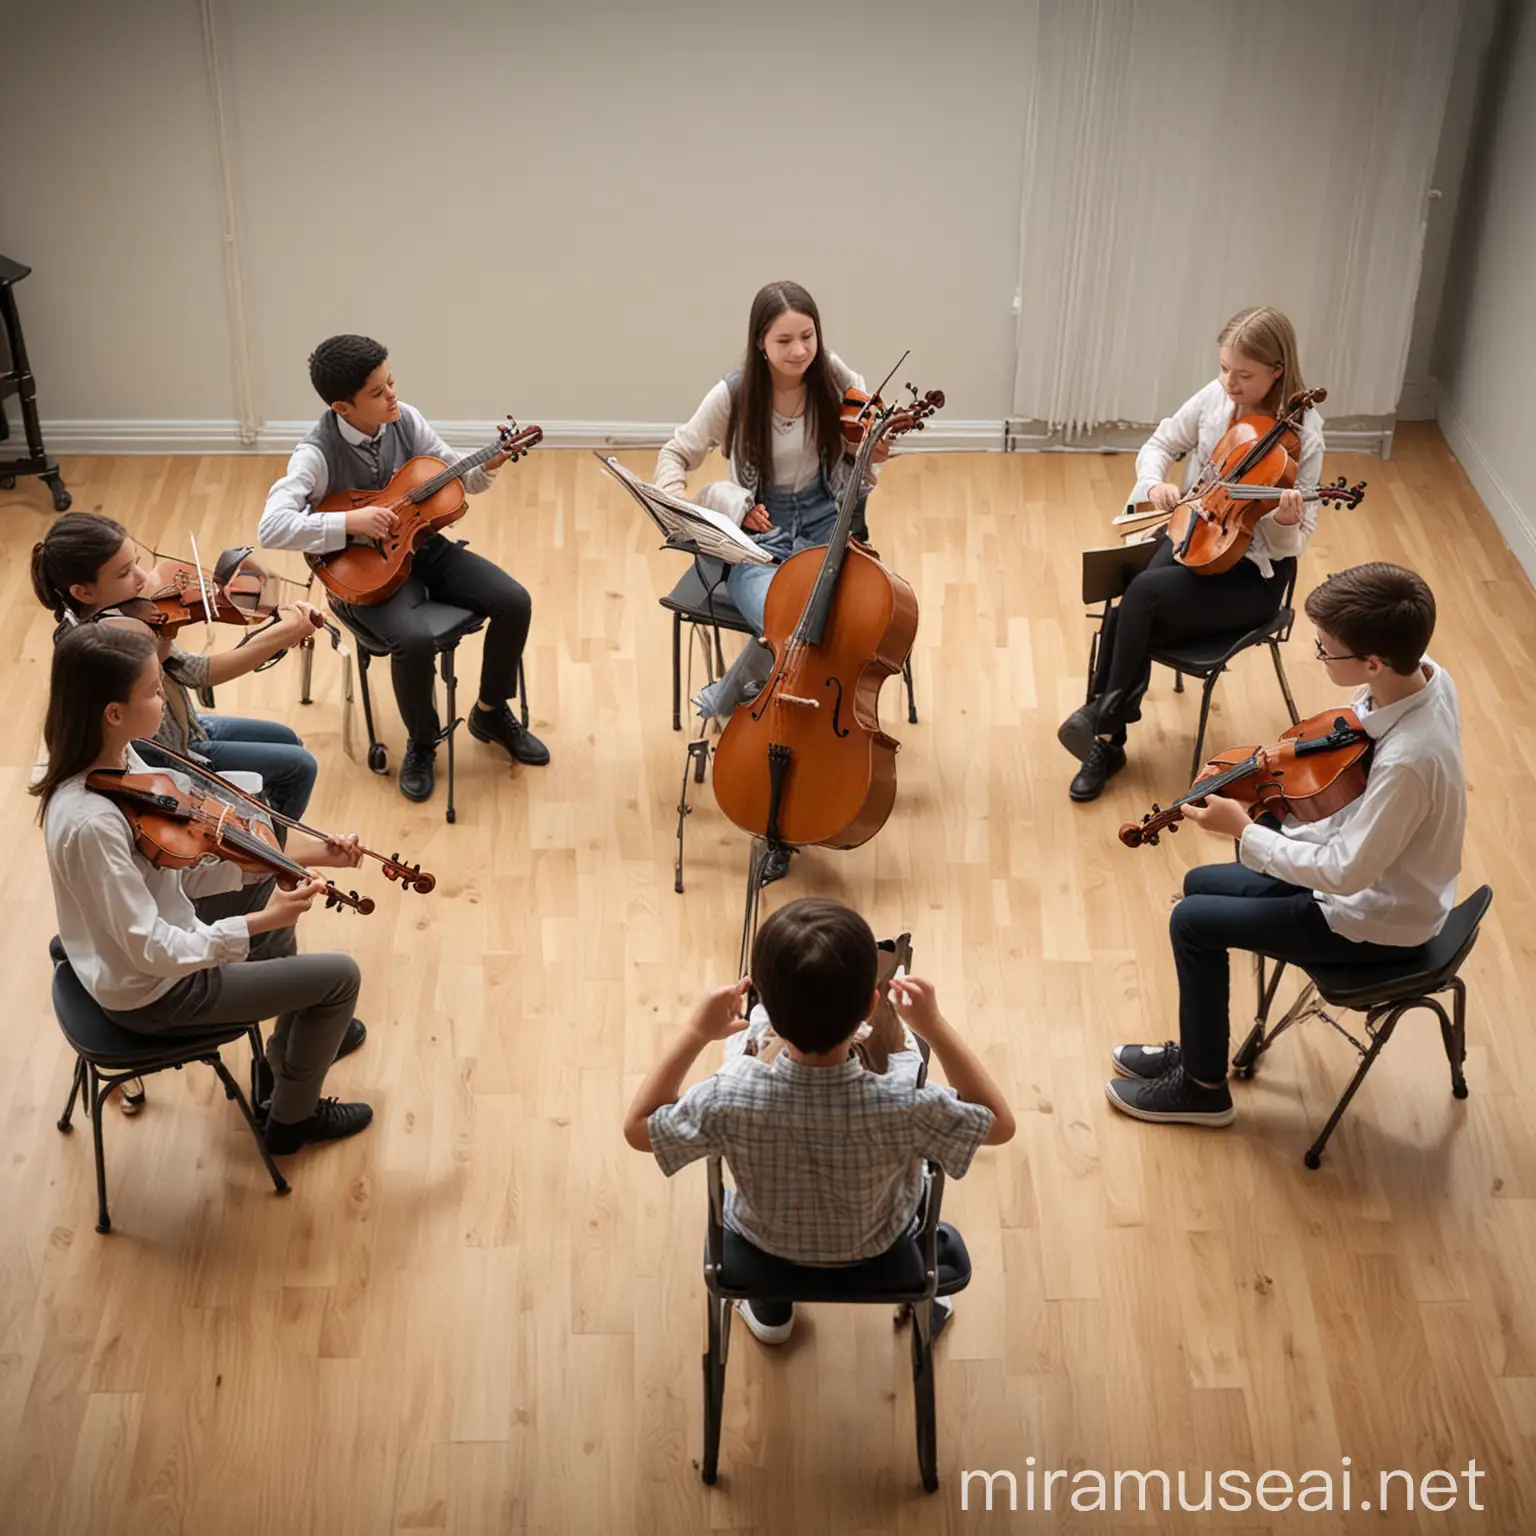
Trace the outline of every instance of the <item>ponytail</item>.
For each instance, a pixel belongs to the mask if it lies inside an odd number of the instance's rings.
[[[53,523],[44,539],[34,545],[31,558],[31,582],[36,599],[62,623],[68,615],[79,613],[79,603],[70,593],[71,586],[95,582],[102,567],[121,549],[129,534],[113,519],[93,513],[75,512],[63,515]]]

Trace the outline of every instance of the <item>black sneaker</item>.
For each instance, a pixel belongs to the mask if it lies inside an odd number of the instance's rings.
[[[420,743],[413,740],[408,742],[398,777],[399,790],[408,799],[418,802],[425,801],[432,795],[435,785],[435,742]]]
[[[1108,779],[1126,765],[1126,755],[1122,746],[1096,738],[1078,772],[1070,783],[1069,792],[1071,799],[1076,802],[1092,801],[1101,794]]]
[[[253,1108],[259,1121],[266,1118],[274,1085],[274,1074],[270,1063],[263,1057],[256,1062],[257,1078],[257,1101]],[[350,1020],[336,1054],[336,1061],[351,1054],[361,1047],[367,1037],[366,1025],[355,1017]]]
[[[1177,1042],[1168,1041],[1159,1046],[1133,1044],[1119,1045],[1112,1049],[1112,1064],[1117,1074],[1128,1078],[1150,1082],[1166,1072],[1182,1065],[1181,1047]]]
[[[1113,1106],[1124,1113],[1139,1120],[1216,1127],[1228,1126],[1236,1117],[1230,1092],[1225,1082],[1218,1088],[1205,1088],[1194,1082],[1181,1067],[1177,1067],[1148,1082],[1140,1082],[1117,1078],[1106,1084],[1106,1093]]]
[[[370,1124],[373,1114],[371,1107],[364,1103],[342,1103],[334,1098],[322,1098],[312,1115],[303,1121],[295,1123],[276,1122],[269,1118],[265,1130],[265,1139],[268,1151],[274,1155],[292,1155],[308,1144],[346,1138],[361,1132]]]
[[[524,726],[504,702],[494,710],[488,711],[475,707],[470,710],[467,721],[469,733],[474,739],[503,746],[515,762],[530,766],[542,766],[549,763],[550,755],[547,747]]]

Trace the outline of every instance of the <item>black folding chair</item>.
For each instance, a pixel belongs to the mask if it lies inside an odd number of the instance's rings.
[[[944,1183],[943,1169],[929,1164],[917,1234],[903,1237],[887,1252],[862,1263],[834,1268],[798,1265],[766,1253],[724,1226],[724,1191],[720,1157],[708,1159],[709,1207],[704,1271],[708,1343],[703,1359],[704,1393],[704,1443],[700,1474],[707,1485],[716,1483],[732,1313],[736,1300],[896,1305],[896,1325],[912,1324],[911,1347],[918,1460],[924,1489],[932,1493],[938,1486],[933,1334],[933,1300],[964,1290],[971,1276],[970,1260],[959,1232],[939,1219]]]
[[[1201,707],[1191,764],[1191,780],[1203,765],[1203,748],[1215,682],[1239,654],[1258,645],[1267,645],[1292,725],[1300,721],[1278,647],[1289,639],[1295,620],[1293,601],[1297,570],[1293,563],[1277,612],[1262,624],[1246,631],[1229,631],[1190,639],[1171,646],[1155,646],[1150,652],[1151,661],[1175,671],[1174,692],[1183,693],[1185,675],[1203,679]],[[1098,664],[1101,630],[1112,603],[1122,596],[1131,579],[1146,567],[1155,546],[1148,542],[1118,549],[1085,551],[1083,559],[1083,602],[1103,606],[1090,616],[1098,621],[1090,643],[1085,697],[1091,702]]]
[[[1480,924],[1492,902],[1492,888],[1483,884],[1452,911],[1440,933],[1424,947],[1411,951],[1401,963],[1377,963],[1310,965],[1304,968],[1308,981],[1291,1007],[1271,1028],[1267,1021],[1286,963],[1255,956],[1258,1002],[1256,1023],[1231,1063],[1236,1078],[1251,1079],[1260,1058],[1286,1030],[1310,1017],[1321,1018],[1353,1045],[1362,1060],[1322,1131],[1303,1156],[1308,1169],[1318,1169],[1325,1146],[1360,1085],[1404,1014],[1421,1007],[1436,1015],[1450,1068],[1454,1098],[1464,1099],[1468,1092],[1464,1075],[1466,988],[1458,973],[1477,940]],[[1327,1011],[1331,1007],[1365,1014],[1365,1043],[1350,1033]],[[1448,1014],[1438,995],[1452,993],[1452,1010]]]
[[[286,1195],[290,1187],[272,1159],[247,1099],[219,1055],[220,1048],[250,1038],[253,1051],[253,1083],[262,1052],[259,1024],[232,1024],[194,1035],[182,1033],[154,1036],[132,1032],[111,1021],[86,991],[69,964],[58,937],[49,944],[54,966],[52,1000],[58,1024],[77,1057],[69,1098],[57,1125],[61,1133],[72,1131],[72,1116],[77,1096],[92,1123],[99,1213],[97,1231],[104,1234],[111,1230],[106,1189],[103,1135],[103,1106],[108,1095],[120,1084],[195,1062],[209,1064],[224,1085],[226,1096],[238,1104],[277,1192]]]

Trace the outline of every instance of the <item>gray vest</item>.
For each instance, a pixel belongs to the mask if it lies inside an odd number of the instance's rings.
[[[328,410],[303,441],[318,448],[326,460],[328,494],[343,490],[378,490],[383,488],[398,469],[419,451],[413,446],[410,417],[402,407],[400,420],[386,424],[372,445],[355,446],[341,435],[335,411]]]

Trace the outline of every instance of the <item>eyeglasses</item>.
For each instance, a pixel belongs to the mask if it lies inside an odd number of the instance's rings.
[[[1315,638],[1314,644],[1316,657],[1319,661],[1328,662],[1340,662],[1348,660],[1364,660],[1365,658],[1352,654],[1332,655],[1325,650],[1321,641]]]

